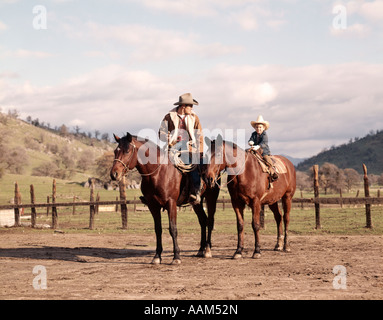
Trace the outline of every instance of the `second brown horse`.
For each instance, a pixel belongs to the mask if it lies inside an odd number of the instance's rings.
[[[242,253],[244,246],[244,209],[246,205],[250,206],[252,213],[252,226],[255,237],[255,249],[253,254],[253,258],[260,258],[260,213],[262,205],[268,204],[273,213],[277,226],[277,243],[274,250],[282,251],[280,250],[290,251],[290,247],[288,239],[288,233],[289,219],[292,200],[296,187],[296,175],[294,166],[289,160],[281,156],[275,156],[280,159],[284,166],[284,173],[279,173],[279,178],[271,185],[268,178],[268,174],[263,172],[255,156],[238,147],[237,145],[223,140],[221,136],[218,136],[217,140],[211,141],[205,137],[206,144],[211,146],[209,150],[210,156],[208,163],[204,168],[203,177],[206,183],[211,187],[217,184],[217,178],[221,176],[220,172],[224,170],[228,171],[228,181],[227,185],[231,198],[232,205],[237,217],[238,242],[237,249],[233,257],[236,259],[242,257]],[[278,207],[278,200],[282,199],[283,210],[284,212],[283,218],[285,230],[283,239],[282,216]]]

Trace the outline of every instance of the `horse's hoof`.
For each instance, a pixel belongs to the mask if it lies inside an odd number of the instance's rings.
[[[181,260],[179,259],[174,259],[171,264],[174,265],[180,265],[181,264]]]
[[[284,252],[289,253],[291,252],[291,248],[289,247],[285,247],[284,250]]]
[[[274,249],[274,251],[281,251],[284,249],[280,246],[276,245]]]
[[[161,264],[161,259],[159,258],[154,258],[151,263],[153,265],[157,265]]]
[[[257,259],[261,258],[261,254],[259,253],[254,253],[252,257],[253,259]]]
[[[241,259],[242,258],[242,254],[240,254],[236,253],[233,257],[234,260]]]
[[[212,258],[212,254],[211,251],[206,251],[204,254],[204,258]]]
[[[197,254],[196,253],[196,257],[202,258],[205,257],[205,254],[203,250],[199,250]]]

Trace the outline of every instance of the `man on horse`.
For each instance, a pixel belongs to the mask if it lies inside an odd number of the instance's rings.
[[[192,96],[190,93],[185,93],[179,97],[179,101],[173,104],[177,106],[168,112],[165,116],[161,124],[159,131],[159,136],[160,140],[166,142],[168,149],[172,148],[181,151],[181,159],[185,164],[190,163],[199,165],[203,156],[203,136],[201,123],[197,115],[193,110],[193,106],[199,104]],[[198,167],[189,173],[192,183],[191,193],[188,202],[195,204],[200,203],[201,182]]]
[[[255,130],[252,134],[249,140],[249,144],[252,151],[257,151],[258,149],[262,149],[262,156],[266,164],[269,168],[271,180],[274,181],[278,179],[278,175],[273,167],[273,163],[270,156],[271,155],[269,146],[268,145],[268,137],[266,131],[270,126],[269,122],[264,120],[261,114],[256,121],[251,121],[251,125]]]

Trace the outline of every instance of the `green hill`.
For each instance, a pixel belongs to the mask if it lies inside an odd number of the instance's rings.
[[[360,173],[363,173],[362,164],[366,164],[369,173],[379,175],[383,172],[383,130],[372,133],[360,139],[356,138],[348,143],[336,147],[332,147],[328,150],[326,150],[313,157],[307,159],[299,164],[296,168],[300,171],[305,171],[309,169],[315,164],[322,165],[326,162],[332,163],[342,169],[348,168],[352,168],[356,170]]]
[[[114,144],[104,140],[100,140],[69,132],[70,131],[63,132],[34,125],[13,117],[5,115],[0,113],[0,172],[2,176],[9,174],[15,174],[27,176],[50,176],[56,178],[75,181],[85,181],[90,177],[96,176],[95,169],[95,161],[106,152],[113,150]]]

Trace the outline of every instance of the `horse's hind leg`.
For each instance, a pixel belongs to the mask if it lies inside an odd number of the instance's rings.
[[[173,241],[173,249],[174,255],[172,264],[181,264],[180,254],[180,250],[178,245],[177,236],[178,238],[177,223],[177,209],[176,202],[172,200],[169,200],[167,208],[169,220],[169,231]]]
[[[292,195],[289,193],[287,193],[283,196],[282,201],[283,209],[284,213],[283,218],[285,231],[284,242],[284,248],[283,248],[285,252],[290,252],[291,250],[288,237],[288,233],[290,217],[290,212],[292,204]]]
[[[283,235],[282,221],[282,217],[281,213],[279,209],[278,202],[275,203],[268,206],[272,211],[273,212],[277,227],[277,242],[274,249],[276,251],[282,251],[283,249]]]

